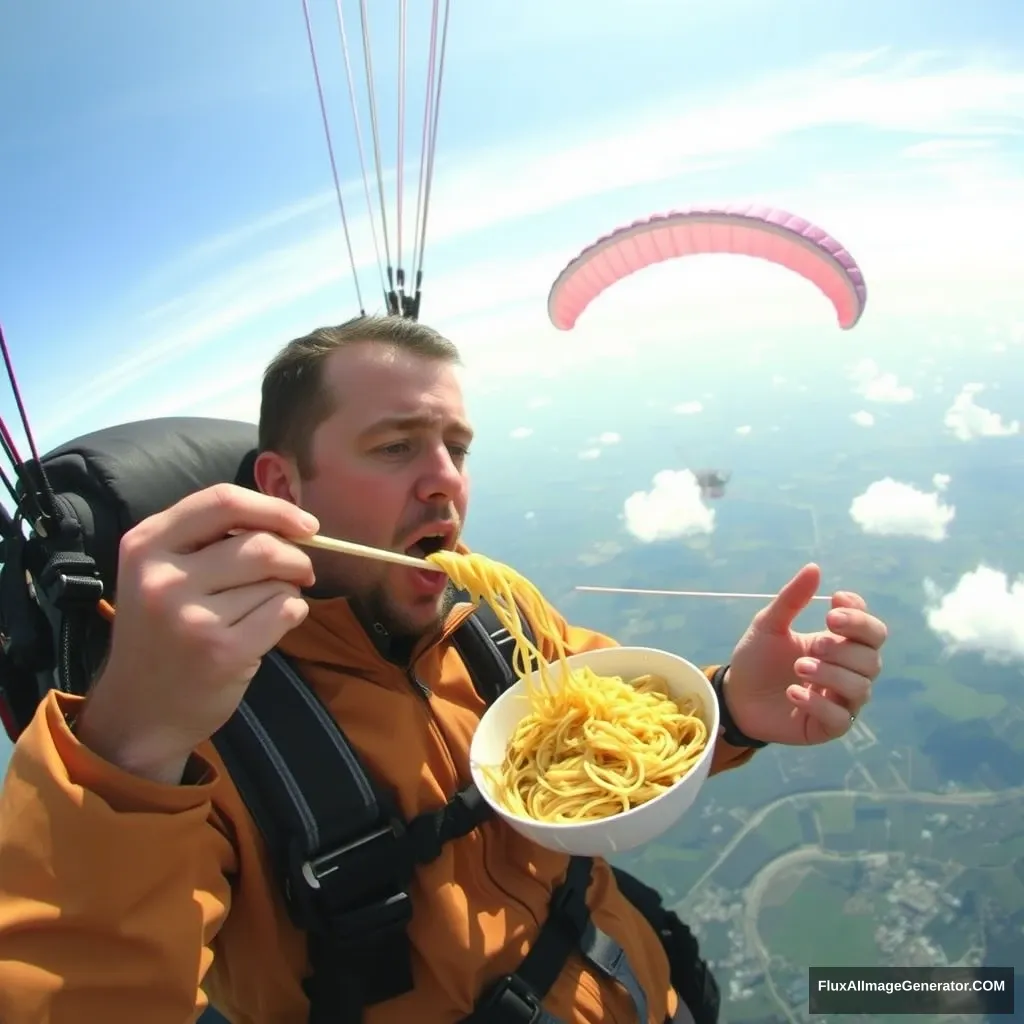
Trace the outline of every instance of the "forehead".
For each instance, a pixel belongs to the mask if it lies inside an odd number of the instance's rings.
[[[358,430],[364,429],[385,418],[416,416],[428,416],[468,427],[462,391],[455,365],[447,361],[420,355],[377,343],[358,343],[332,353],[325,366],[325,382],[337,401],[336,418],[344,420]]]

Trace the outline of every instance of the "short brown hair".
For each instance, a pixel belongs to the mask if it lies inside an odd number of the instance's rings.
[[[273,451],[294,457],[301,475],[308,479],[313,473],[310,447],[316,428],[335,411],[335,398],[324,385],[323,367],[330,354],[348,345],[365,342],[387,345],[428,358],[461,364],[458,348],[434,329],[403,317],[366,315],[353,318],[337,326],[318,328],[306,335],[292,340],[276,355],[264,372],[258,432],[259,451]]]

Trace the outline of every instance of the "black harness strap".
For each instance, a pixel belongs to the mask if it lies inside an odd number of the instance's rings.
[[[213,739],[265,839],[293,922],[307,932],[312,973],[306,992],[314,1007],[333,1004],[332,1017],[339,1020],[337,1005],[359,1007],[390,998],[413,988],[406,926],[412,915],[408,887],[414,869],[410,848],[403,840],[405,828],[390,798],[377,787],[328,711],[279,652],[266,656],[237,712]],[[314,1011],[311,1022],[321,1019]]]
[[[594,926],[585,900],[591,877],[592,859],[584,857],[572,857],[564,881],[552,894],[547,916],[537,937],[523,961],[513,974],[502,977],[481,997],[473,1013],[462,1019],[461,1024],[561,1024],[540,1005],[571,955],[577,952],[603,976],[622,985],[633,1002],[637,1021],[646,1024],[648,1017],[647,999],[622,947],[612,938]]]

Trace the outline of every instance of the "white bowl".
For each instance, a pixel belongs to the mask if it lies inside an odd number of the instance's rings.
[[[509,826],[544,848],[579,856],[605,856],[639,847],[668,831],[694,802],[709,772],[719,728],[718,703],[709,681],[697,666],[674,654],[657,649],[641,647],[614,647],[576,654],[567,659],[570,670],[587,665],[597,674],[631,679],[647,673],[661,675],[675,698],[696,697],[709,738],[697,762],[677,784],[648,802],[604,819],[566,824],[541,822],[511,814],[496,798],[483,766],[501,766],[509,739],[521,719],[530,711],[523,680],[503,693],[485,713],[474,734],[469,753],[472,778],[486,801]],[[556,661],[549,669],[553,686],[561,679],[561,667]]]

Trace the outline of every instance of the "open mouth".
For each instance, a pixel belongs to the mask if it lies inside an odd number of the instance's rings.
[[[436,532],[424,535],[406,549],[406,553],[414,557],[423,558],[449,546],[449,540],[453,534],[444,532]]]

